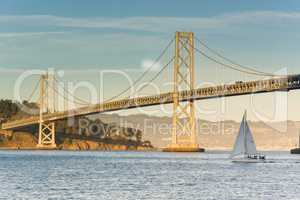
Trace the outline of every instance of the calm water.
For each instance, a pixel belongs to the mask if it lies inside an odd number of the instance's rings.
[[[276,163],[254,164],[234,164],[227,159],[228,155],[223,153],[185,154],[157,153],[127,152],[79,152],[47,151],[0,151],[0,199],[110,199],[114,200],[119,199],[159,199],[214,199],[218,200],[225,199],[300,199],[300,155],[290,155],[286,153],[267,153],[269,159],[273,159]]]

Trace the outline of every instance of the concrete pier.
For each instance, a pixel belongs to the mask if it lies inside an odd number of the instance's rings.
[[[201,148],[197,145],[182,145],[176,144],[178,145],[171,145],[167,147],[162,149],[163,152],[205,152],[205,149],[203,148]]]

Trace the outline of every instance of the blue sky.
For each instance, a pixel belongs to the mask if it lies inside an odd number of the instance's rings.
[[[149,1],[143,0],[115,1],[90,0],[86,1],[72,0],[53,0],[49,1],[31,0],[1,0],[0,5],[0,62],[1,78],[4,84],[0,84],[1,98],[12,98],[11,86],[23,69],[46,69],[50,67],[68,70],[70,79],[87,80],[93,82],[98,82],[92,71],[89,75],[89,70],[98,70],[117,69],[134,71],[128,75],[134,77],[144,69],[143,63],[148,63],[161,53],[163,48],[174,35],[174,31],[193,31],[198,38],[204,41],[210,46],[234,60],[244,65],[253,66],[257,69],[268,72],[275,72],[286,67],[289,73],[300,73],[300,61],[299,57],[300,47],[300,1],[292,0],[254,0],[250,1],[244,0],[227,1],[223,0],[192,0],[188,1],[170,0],[155,0]],[[230,81],[249,78],[235,72],[223,70],[220,74],[220,67],[198,56],[196,62],[197,79],[199,83],[207,81]],[[127,84],[120,81],[109,82],[110,87],[109,91],[114,91],[122,85]],[[167,77],[171,80],[171,72],[157,81],[164,81]],[[235,112],[236,119],[242,113],[243,107]],[[242,96],[235,101],[245,101]],[[161,65],[169,59],[164,58]],[[293,114],[293,119],[299,117]],[[114,95],[108,92],[108,96]],[[174,52],[170,51],[169,56]]]
[[[295,52],[299,49],[297,43],[299,39],[299,17],[300,1],[190,1],[186,2],[180,1],[100,1],[54,0],[50,1],[26,0],[13,0],[9,1],[3,0],[0,4],[0,39],[2,59],[0,59],[0,68],[40,68],[52,66],[63,68],[80,68],[84,65],[90,68],[109,67],[125,68],[132,67],[138,67],[143,60],[155,57],[164,44],[173,36],[174,31],[179,30],[194,31],[197,36],[204,40],[214,48],[222,50],[229,56],[243,63],[249,63],[249,65],[262,65],[265,70],[271,70],[289,66],[294,73],[295,66]],[[284,56],[284,59],[279,59],[277,55]]]

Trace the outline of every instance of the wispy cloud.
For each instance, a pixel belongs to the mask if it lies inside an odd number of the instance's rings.
[[[3,38],[18,37],[35,36],[51,35],[54,34],[63,34],[66,32],[61,31],[59,32],[9,32],[1,33],[0,31],[0,38],[5,37]]]
[[[155,62],[154,60],[148,59],[146,59],[142,61],[141,66],[143,70],[158,71],[160,68],[161,70],[161,66],[160,62]]]
[[[10,15],[0,16],[0,25],[10,24],[18,24],[36,26],[50,26],[70,28],[109,28],[122,29],[146,31],[166,32],[167,31],[187,29],[215,29],[234,25],[252,23],[261,23],[286,21],[299,23],[300,16],[300,12],[288,12],[266,11],[257,11],[253,12],[248,12],[232,13],[208,17],[139,17],[117,18],[92,17],[90,18],[76,18],[46,15]]]
[[[24,69],[14,69],[4,68],[0,68],[0,73],[4,73],[2,74],[9,73],[21,73],[25,71]]]
[[[251,45],[255,40],[256,43],[265,42],[266,38],[274,44],[275,32],[264,28],[270,24],[278,26],[289,24],[289,28],[295,30],[300,22],[300,12],[255,11],[257,12],[249,12],[231,13],[208,17],[139,17],[117,18],[91,17],[86,18],[66,17],[47,15],[0,15],[0,52],[1,56],[0,61],[1,66],[11,66],[23,68],[23,66],[36,66],[40,67],[57,66],[61,66],[65,69],[74,68],[83,66],[102,69],[113,68],[127,69],[134,63],[131,70],[145,70],[148,66],[152,64],[152,60],[145,60],[140,63],[140,58],[154,58],[160,52],[160,48],[164,46],[166,41],[173,36],[173,31],[193,31],[198,37],[200,33],[202,38],[215,42],[220,42],[220,48],[226,50],[238,52],[241,45],[250,44],[249,52],[253,53],[252,57],[261,58],[257,53],[256,47]],[[279,31],[283,38],[296,38],[298,31],[285,31],[288,29],[280,29]],[[248,35],[242,37],[242,41],[236,41],[239,36],[244,36],[249,31],[245,29],[250,23],[257,24],[258,29],[251,27],[251,39]],[[149,31],[160,34],[132,34],[131,30],[144,31]],[[286,40],[284,42],[277,39],[277,42],[286,43],[286,48],[291,48],[295,42]],[[287,61],[292,66],[298,66],[298,61],[291,59]],[[269,51],[273,58],[269,60],[275,63],[275,52]],[[117,29],[114,31],[98,31],[98,29]],[[261,32],[265,30],[268,33],[261,37]],[[234,41],[235,46],[225,46]],[[94,28],[96,32],[88,32]],[[159,64],[154,69],[160,69]],[[13,26],[15,32],[11,32]],[[297,52],[294,49],[291,53]],[[232,27],[237,28],[233,31]],[[247,41],[243,40],[248,37]],[[87,29],[83,31],[80,29]]]

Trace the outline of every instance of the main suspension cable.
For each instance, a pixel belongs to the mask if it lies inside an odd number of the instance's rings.
[[[27,99],[27,100],[29,103],[32,99],[35,93],[36,92],[41,81],[41,78],[39,78],[39,79],[34,87],[33,91],[31,93]]]
[[[70,99],[66,98],[65,95],[61,94],[57,89],[52,87],[52,86],[49,85],[50,88],[58,95],[63,98],[66,102],[70,102]],[[75,104],[84,105],[85,106],[91,104],[89,103],[82,103],[74,101]],[[71,96],[75,99],[74,97],[76,96]]]
[[[78,101],[77,103],[82,105],[86,105],[90,104],[90,103],[78,97],[73,94],[67,89],[62,84],[55,76],[54,79],[56,82],[57,83],[61,85],[64,91],[65,92],[73,98],[77,100]],[[78,103],[79,102],[81,103]]]
[[[161,70],[147,82],[147,84],[140,88],[136,91],[134,92],[136,93],[140,91],[149,85],[149,83],[152,83],[165,69],[174,61],[175,57],[173,56],[169,62],[161,68]]]
[[[119,97],[123,94],[130,90],[135,85],[143,78],[145,77],[145,75],[149,73],[152,69],[159,61],[167,51],[171,45],[174,41],[174,37],[167,45],[162,52],[155,60],[147,69],[147,70],[143,72],[143,74],[134,81],[132,85],[122,91],[116,95],[104,101],[105,104],[107,102],[113,100]]]
[[[230,68],[236,70],[241,71],[247,73],[246,70],[251,71],[250,74],[266,76],[277,76],[277,75],[269,73],[268,73],[254,69],[255,68],[245,66],[238,63],[222,55],[218,52],[215,50],[211,48],[205,43],[196,37],[195,38],[197,42],[198,42],[207,49],[214,54],[230,63],[239,67],[245,70],[239,70],[236,68],[232,66],[230,66]],[[229,67],[229,65],[222,63],[219,61],[217,63],[223,65],[223,66],[226,65],[225,67]],[[209,57],[206,53],[205,57]],[[216,59],[213,59],[214,62],[216,62]],[[204,53],[205,52],[200,53],[203,55]],[[208,58],[211,59],[211,58],[212,57]]]
[[[194,50],[210,60],[225,67],[229,68],[236,71],[242,72],[248,74],[259,76],[266,76],[265,74],[254,72],[248,71],[244,69],[240,69],[234,66],[226,64],[216,59],[211,57],[202,51],[195,47],[194,48],[193,46]],[[276,75],[271,75],[274,76],[278,76]]]

